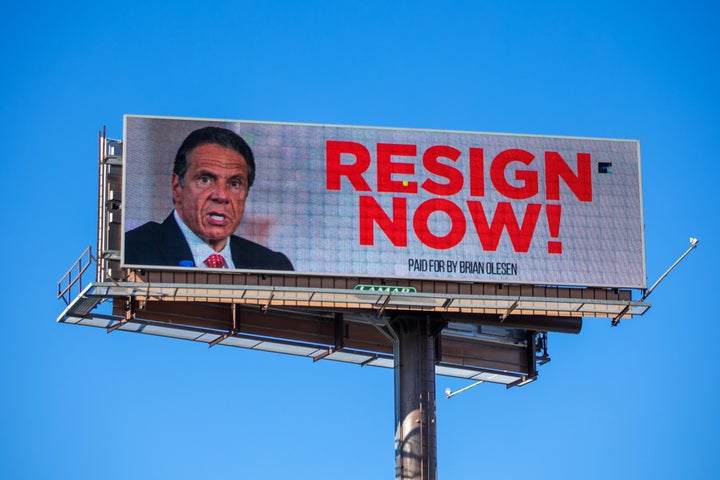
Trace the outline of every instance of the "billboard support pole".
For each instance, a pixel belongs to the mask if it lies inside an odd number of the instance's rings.
[[[396,337],[394,344],[395,371],[395,437],[396,479],[437,480],[437,447],[436,424],[435,385],[436,339],[446,322],[424,315],[402,314],[388,322]]]

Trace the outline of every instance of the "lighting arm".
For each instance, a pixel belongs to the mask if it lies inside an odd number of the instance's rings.
[[[481,380],[470,385],[460,389],[454,392],[449,388],[445,389],[446,398],[450,398],[458,394],[470,389],[483,383],[485,381]]]
[[[691,237],[690,240],[691,245],[665,272],[645,293],[642,297],[640,301],[644,301],[661,282],[691,251],[697,247],[699,240],[696,238]]]
[[[690,247],[670,266],[650,288],[646,290],[640,300],[642,303],[653,291],[667,276],[689,253],[696,248],[699,242],[698,238],[690,237]],[[611,324],[613,326],[617,326],[621,318],[630,308],[629,304],[614,318]]]

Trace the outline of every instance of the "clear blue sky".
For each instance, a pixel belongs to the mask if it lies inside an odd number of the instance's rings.
[[[456,379],[438,377],[438,466],[440,479],[488,478],[595,479],[620,478],[720,478],[720,396],[716,384],[720,322],[714,308],[719,263],[718,142],[720,135],[720,11],[716,2],[615,1],[365,2],[170,2],[4,3],[0,9],[0,166],[1,249],[5,254],[0,382],[0,478],[156,478],[308,478],[377,479],[394,477],[392,371],[193,343],[54,323],[64,305],[54,297],[57,281],[85,247],[96,242],[97,131],[107,124],[109,136],[121,138],[123,113],[637,139],[641,142],[648,280],[650,284],[689,246],[690,235],[700,237],[700,246],[650,297],[654,307],[645,315],[612,328],[606,319],[587,319],[580,336],[550,334],[551,362],[541,368],[539,381],[515,390],[488,383],[448,400],[441,391],[468,384]]]

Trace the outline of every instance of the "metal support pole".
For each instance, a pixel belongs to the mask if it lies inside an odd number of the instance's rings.
[[[390,325],[399,339],[394,344],[395,356],[395,420],[396,426],[395,443],[396,465],[396,480],[437,480],[437,449],[435,396],[436,392],[435,377],[436,343],[435,338],[441,330],[443,323],[429,318],[425,315],[417,315],[407,314],[391,320]]]

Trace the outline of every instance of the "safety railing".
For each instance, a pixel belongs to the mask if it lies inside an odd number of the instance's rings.
[[[92,254],[92,250],[89,245],[74,263],[58,282],[58,299],[62,299],[68,306],[74,297],[73,290],[78,294],[83,290],[83,275],[96,260]]]

